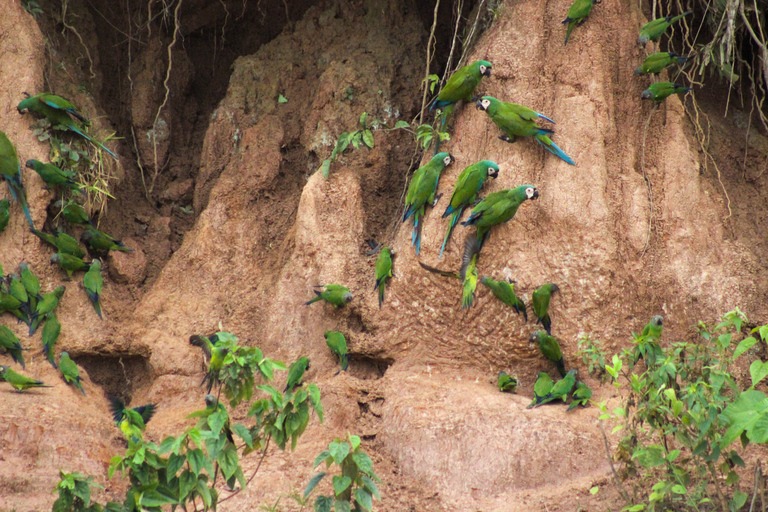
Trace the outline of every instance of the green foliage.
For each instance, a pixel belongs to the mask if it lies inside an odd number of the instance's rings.
[[[450,140],[450,136],[447,132],[443,132],[435,128],[429,124],[423,124],[418,126],[415,133],[417,141],[424,150],[429,148],[433,141],[438,140],[442,142]],[[441,112],[439,112],[436,118],[440,119]]]
[[[374,141],[372,128],[368,123],[368,114],[364,111],[359,118],[359,129],[351,132],[345,132],[340,135],[335,145],[330,158],[323,161],[319,170],[327,180],[329,177],[330,167],[331,163],[335,162],[338,156],[342,154],[347,149],[350,144],[357,150],[363,145],[373,149],[374,147]],[[380,120],[376,119],[370,124],[374,126],[383,124]]]
[[[93,477],[87,477],[79,473],[66,473],[60,470],[60,480],[56,487],[58,494],[58,499],[54,502],[52,512],[102,512],[104,509],[99,505],[91,502],[91,487],[103,488],[93,482]],[[116,510],[113,503],[107,506],[107,510]]]
[[[37,19],[37,16],[44,13],[44,12],[40,7],[38,3],[33,0],[21,0],[21,4],[23,8],[33,16],[33,18]]]
[[[434,94],[435,89],[437,85],[439,82],[439,76],[435,74],[430,74],[428,77],[422,80],[422,84],[428,84],[428,86],[430,94]]]
[[[579,349],[578,354],[581,355],[583,363],[587,366],[589,373],[600,379],[603,383],[608,377],[606,370],[606,353],[602,348],[599,341],[593,340],[583,335],[577,342]]]
[[[382,482],[373,471],[373,464],[369,456],[363,452],[360,445],[361,441],[358,436],[348,435],[347,440],[337,439],[330,443],[328,449],[320,453],[315,460],[314,468],[324,462],[327,469],[336,464],[341,473],[332,477],[333,495],[327,496],[322,495],[317,497],[314,504],[314,512],[320,512],[360,510],[371,511],[373,506],[373,498],[381,499],[376,482]],[[304,497],[307,498],[328,473],[322,472],[317,474],[310,480],[304,492]]]
[[[615,430],[625,429],[626,434],[617,448],[616,458],[624,462],[628,475],[639,474],[638,487],[644,489],[650,484],[650,492],[642,502],[628,506],[623,510],[644,510],[650,512],[666,510],[700,510],[703,504],[710,503],[723,510],[738,510],[746,501],[746,494],[739,490],[739,476],[735,469],[746,465],[732,445],[738,439],[744,449],[751,444],[768,444],[768,398],[763,391],[755,390],[765,376],[761,360],[753,362],[750,382],[739,382],[732,372],[737,360],[756,344],[766,342],[768,325],[752,330],[761,338],[747,337],[737,342],[746,318],[738,309],[725,315],[722,322],[713,326],[699,323],[699,342],[672,342],[667,349],[655,344],[654,357],[647,357],[651,352],[645,350],[642,364],[637,357],[644,343],[649,347],[653,344],[637,335],[635,348],[613,357],[605,369],[623,395],[623,405],[609,413],[601,403],[602,419],[613,418],[620,421]]]

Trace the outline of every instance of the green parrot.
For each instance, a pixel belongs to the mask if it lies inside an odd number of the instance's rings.
[[[219,342],[218,335],[215,333],[207,336],[198,335],[194,335],[190,336],[189,341],[190,345],[196,346],[202,349],[206,361],[210,360],[214,346]]]
[[[72,255],[61,252],[59,252],[52,255],[50,259],[51,264],[56,264],[67,272],[68,279],[71,279],[73,273],[80,270],[85,270],[90,268],[91,264],[86,262],[79,258]]]
[[[692,88],[669,82],[658,82],[650,85],[649,88],[642,92],[641,99],[646,100],[652,100],[658,103],[663,101],[672,94],[684,94],[691,90]]]
[[[522,185],[512,189],[507,189],[489,194],[474,207],[469,218],[460,224],[467,226],[474,225],[477,229],[476,237],[482,247],[489,233],[491,227],[507,222],[513,218],[519,206],[526,200],[536,200],[539,196],[538,190],[532,185]]]
[[[555,292],[559,291],[559,287],[555,284],[551,283],[546,283],[533,292],[531,300],[533,311],[537,318],[537,324],[541,323],[549,335],[551,335],[551,319],[549,313],[549,307],[551,296]]]
[[[76,173],[70,170],[63,170],[52,164],[46,164],[34,159],[30,159],[25,164],[26,167],[32,169],[37,172],[46,184],[51,185],[60,185],[65,188],[69,188],[72,192],[80,194],[81,189],[80,185],[75,180],[77,176]]]
[[[37,302],[40,298],[40,285],[39,280],[30,269],[27,263],[22,262],[19,266],[20,270],[20,275],[21,281],[28,295],[30,313],[36,309]]]
[[[335,309],[343,306],[351,301],[353,297],[349,289],[344,286],[336,284],[329,284],[327,285],[315,285],[313,292],[317,295],[304,304],[309,305],[320,300],[324,300],[334,305]],[[322,291],[317,289],[322,288]]]
[[[527,312],[525,303],[521,299],[517,297],[514,291],[514,281],[496,281],[486,276],[481,279],[481,283],[488,287],[492,291],[493,295],[505,304],[513,308],[518,315],[522,312],[527,323]]]
[[[567,25],[567,29],[564,46],[565,44],[566,46],[574,26],[583,24],[590,13],[595,3],[600,3],[601,0],[575,0],[568,10],[566,19],[562,23],[563,25]]]
[[[81,247],[76,239],[62,231],[58,230],[56,235],[49,234],[36,229],[29,229],[32,233],[43,241],[56,248],[59,252],[71,255],[77,258],[83,258],[86,254],[85,250]]]
[[[341,365],[341,371],[346,371],[348,367],[349,357],[346,340],[343,334],[338,331],[326,331],[324,335],[327,345],[332,352],[339,358]]]
[[[567,412],[572,410],[578,406],[587,407],[592,396],[592,391],[587,384],[579,380],[576,384],[576,388],[572,394],[572,402],[566,411]]]
[[[110,399],[110,410],[116,424],[121,430],[127,438],[137,442],[141,432],[145,430],[147,424],[156,412],[157,404],[148,404],[130,409],[127,409],[122,401],[117,398]]]
[[[374,290],[379,289],[379,304],[380,310],[383,302],[386,284],[387,279],[393,277],[392,270],[392,259],[395,253],[390,247],[383,247],[380,252],[375,264],[375,283]]]
[[[508,375],[505,371],[500,371],[498,375],[497,381],[497,385],[502,392],[507,392],[516,393],[517,389],[518,381],[516,377]]]
[[[657,74],[667,67],[673,64],[683,65],[689,59],[686,57],[682,57],[675,52],[660,52],[649,55],[638,68],[635,69],[634,75]]]
[[[536,391],[536,384],[534,387],[535,396],[533,402],[527,407],[529,408],[536,407],[555,400],[561,400],[565,402],[575,383],[578,371],[574,368],[567,373],[561,380],[553,384],[549,392],[544,395],[539,395]]]
[[[17,107],[18,112],[22,115],[24,110],[40,114],[49,120],[53,129],[66,130],[76,133],[110,154],[116,160],[120,160],[117,156],[100,142],[84,132],[70,116],[73,116],[84,123],[89,124],[87,120],[80,114],[77,108],[69,101],[59,96],[49,93],[42,93],[32,96],[25,92],[26,99],[22,100]]]
[[[547,396],[551,393],[554,383],[547,373],[543,372],[540,372],[534,386],[534,397],[532,402],[527,408],[533,408],[543,400]]]
[[[29,317],[21,309],[21,303],[15,298],[9,294],[3,291],[0,291],[0,312],[7,311],[11,313],[25,323],[29,324]],[[0,279],[0,281],[4,283],[4,279]]]
[[[434,204],[439,197],[435,196],[442,170],[455,160],[448,152],[442,152],[437,154],[426,164],[415,171],[410,181],[405,200],[406,205],[403,217],[403,222],[413,215],[413,224],[412,245],[416,245],[416,255],[420,253],[420,237],[426,206]]]
[[[88,224],[93,226],[93,224],[84,208],[79,204],[73,200],[71,200],[65,204],[62,200],[54,202],[54,207],[61,209],[61,213],[68,222],[74,224]]]
[[[633,360],[634,364],[641,358],[645,360],[647,366],[651,366],[659,359],[663,357],[663,353],[659,344],[663,329],[663,317],[656,314],[644,328],[640,336],[635,336],[635,340],[636,346],[633,352],[634,355]]]
[[[19,392],[21,392],[32,387],[53,387],[49,385],[45,385],[42,381],[31,379],[17,373],[8,366],[0,365],[0,378],[4,379],[7,382]]]
[[[0,232],[2,232],[7,226],[9,222],[10,218],[10,201],[7,199],[2,199],[0,202]]]
[[[647,23],[641,28],[639,37],[638,38],[638,43],[641,47],[645,45],[650,41],[657,41],[670,25],[676,22],[680,19],[692,13],[692,11],[688,11],[684,13],[676,16],[671,15],[653,20]]]
[[[488,160],[484,160],[469,166],[462,171],[457,180],[448,206],[442,216],[444,218],[450,215],[449,226],[444,239],[439,255],[438,259],[441,259],[442,254],[455,226],[465,209],[475,202],[478,193],[489,176],[495,179],[498,177],[499,167],[495,162]]]
[[[220,375],[220,371],[223,367],[226,358],[229,353],[229,349],[227,348],[212,345],[208,370],[203,380],[200,385],[208,383],[207,392],[209,395],[214,385],[220,386],[221,382]]]
[[[492,64],[488,61],[480,60],[456,70],[448,80],[430,106],[430,111],[439,108],[444,108],[444,113],[441,125],[441,131],[443,131],[447,118],[450,116],[456,103],[462,100],[466,102],[471,101],[475,89],[479,84],[484,76],[490,77],[492,68]]]
[[[35,311],[30,318],[30,331],[29,335],[32,336],[42,322],[46,319],[48,315],[54,311],[58,304],[66,289],[64,286],[59,286],[52,292],[43,295],[41,300],[38,303]]]
[[[10,295],[18,300],[21,304],[21,308],[27,315],[31,314],[29,307],[29,296],[19,276],[15,274],[9,274],[7,277],[7,282]]]
[[[78,388],[83,393],[81,394],[86,395],[81,383],[81,379],[78,368],[75,362],[71,359],[66,351],[65,351],[60,354],[59,370],[67,384],[71,384]]]
[[[43,351],[47,359],[55,369],[57,366],[54,360],[54,353],[53,349],[61,330],[61,326],[54,312],[50,312],[42,330],[42,337]]]
[[[661,336],[663,329],[663,317],[660,315],[655,315],[651,320],[644,328],[641,335],[647,340],[649,341],[653,340],[657,342],[660,341]]]
[[[564,364],[564,360],[560,346],[556,338],[548,334],[543,331],[539,330],[530,335],[529,342],[532,343],[537,343],[541,352],[546,358],[554,363],[560,375],[564,377],[566,373]]]
[[[289,366],[288,373],[287,384],[283,392],[291,392],[298,386],[302,385],[302,379],[306,370],[310,369],[310,360],[306,357],[301,357]]]
[[[554,121],[543,115],[523,106],[511,103],[504,103],[493,97],[485,96],[478,100],[476,107],[486,112],[491,119],[504,133],[499,139],[512,143],[519,137],[532,137],[546,149],[570,165],[575,165],[574,161],[548,137],[555,132],[551,129],[539,127],[536,123],[537,118],[544,119],[554,124]]]
[[[19,364],[25,369],[25,363],[22,352],[23,349],[18,338],[12,330],[4,325],[0,325],[0,352],[5,353],[9,353],[14,361]]]
[[[103,319],[101,310],[100,297],[103,285],[103,278],[101,272],[101,264],[99,259],[94,259],[84,277],[84,287],[87,294],[92,303],[94,308],[100,319]]]
[[[90,250],[98,252],[107,252],[111,250],[114,250],[126,252],[133,252],[133,249],[126,247],[121,241],[117,240],[93,227],[94,226],[87,226],[81,236],[81,240]]]
[[[462,265],[459,272],[455,272],[445,271],[425,264],[419,260],[419,265],[426,270],[448,277],[453,277],[459,279],[462,283],[462,309],[467,310],[473,305],[477,283],[477,273],[476,264],[479,257],[479,243],[475,237],[467,236],[465,243],[465,247],[462,259]]]
[[[0,131],[0,174],[2,174],[8,184],[9,189],[13,199],[19,203],[26,217],[30,227],[34,227],[22,182],[22,174],[17,154],[15,148],[5,133]]]

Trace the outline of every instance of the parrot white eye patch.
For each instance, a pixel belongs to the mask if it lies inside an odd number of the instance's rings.
[[[448,156],[444,158],[444,162],[446,166],[450,165],[452,162],[452,160],[450,156]]]
[[[480,70],[481,74],[485,72],[486,71],[486,67],[484,65],[480,65]]]
[[[486,109],[489,107],[490,103],[490,101],[486,99],[485,99],[481,101],[481,106],[484,108],[482,109]]]
[[[535,193],[535,188],[531,187],[527,187],[525,192],[528,199],[530,199],[534,197]]]

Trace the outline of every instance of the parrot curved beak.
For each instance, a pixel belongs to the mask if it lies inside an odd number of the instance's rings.
[[[652,99],[652,95],[651,91],[647,90],[644,90],[641,95],[641,99]]]
[[[537,188],[535,191],[534,189],[533,197],[532,195],[531,200],[534,200],[538,198],[539,197],[539,193]]]
[[[475,107],[476,105],[476,109],[486,110],[483,108],[482,101],[481,99],[477,101]]]
[[[498,177],[500,171],[496,170],[490,173],[489,172],[489,176],[495,179]]]
[[[483,76],[490,77],[491,75],[491,68],[489,67],[488,66],[482,74]]]

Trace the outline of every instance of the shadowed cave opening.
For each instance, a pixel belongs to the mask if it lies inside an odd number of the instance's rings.
[[[151,381],[151,373],[147,357],[136,355],[90,355],[71,356],[87,373],[90,379],[102,389],[107,398],[120,398],[125,404],[129,405],[135,391]]]

